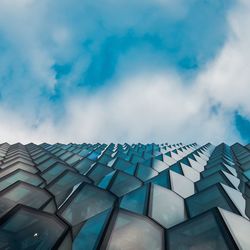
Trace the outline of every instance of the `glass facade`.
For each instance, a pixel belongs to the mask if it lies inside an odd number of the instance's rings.
[[[120,250],[203,249],[250,249],[250,221],[250,146],[237,143],[231,146],[223,143],[216,146],[209,143],[202,146],[195,144],[157,144],[153,143],[149,144],[91,144],[87,143],[77,144],[45,143],[38,145],[31,143],[26,145],[2,143],[0,147],[0,250],[34,250],[61,249],[89,250],[104,249]]]

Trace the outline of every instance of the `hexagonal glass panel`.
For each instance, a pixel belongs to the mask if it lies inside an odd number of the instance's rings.
[[[234,249],[233,244],[229,239],[225,240],[224,235],[224,231],[221,231],[221,227],[219,226],[217,221],[214,216],[213,212],[207,212],[207,213],[194,218],[189,220],[174,227],[167,231],[168,236],[167,249],[173,250],[194,249],[202,249],[206,250],[213,249],[218,249],[223,250]]]
[[[67,201],[59,211],[62,217],[72,225],[74,226],[96,215],[101,212],[105,211],[107,209],[112,207],[115,200],[115,197],[108,192],[91,185],[86,184],[78,189],[75,193],[72,198]]]
[[[184,199],[178,195],[174,192],[170,190],[157,185],[152,185],[152,189],[149,213],[150,218],[151,217],[159,223],[166,228],[169,228],[186,220],[187,218],[185,206]]]
[[[60,244],[61,238],[68,230],[68,226],[56,217],[30,208],[24,207],[19,207],[14,211],[9,213],[4,217],[9,217],[0,221],[0,248],[3,249],[14,250],[47,249],[52,249],[56,244]]]
[[[135,177],[119,171],[117,175],[113,178],[115,178],[110,189],[110,191],[120,197],[121,196],[125,194],[134,190],[142,185],[142,182],[138,179]]]
[[[26,183],[20,182],[17,183],[4,190],[0,195],[0,216],[4,213],[6,213],[9,209],[13,207],[17,204],[22,204],[35,208],[39,209],[40,208],[47,202],[52,199],[52,197],[49,193],[44,190]]]
[[[132,249],[149,250],[160,250],[165,248],[163,247],[164,241],[164,233],[163,229],[148,218],[133,214],[133,213],[123,211],[125,210],[120,210],[114,223],[114,225],[110,225],[112,232],[110,237],[108,241],[106,246],[105,242],[101,249],[115,250],[120,249],[128,250]]]

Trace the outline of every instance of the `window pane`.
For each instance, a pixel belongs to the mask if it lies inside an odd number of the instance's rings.
[[[164,240],[163,229],[159,226],[146,217],[142,217],[122,211],[120,211],[114,225],[111,236],[106,249],[113,250],[121,249],[126,250],[134,249],[145,250],[159,250],[163,249],[163,244]]]

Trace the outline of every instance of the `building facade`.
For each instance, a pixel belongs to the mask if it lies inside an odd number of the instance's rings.
[[[2,143],[0,147],[0,249],[9,250],[57,249],[66,250],[70,249],[81,250],[101,249],[124,250],[203,249],[250,249],[250,145],[244,146],[238,143],[231,146],[223,143],[216,146],[209,143],[204,145],[190,144],[129,144],[56,144],[52,145],[45,143],[38,145],[31,143],[26,145]]]

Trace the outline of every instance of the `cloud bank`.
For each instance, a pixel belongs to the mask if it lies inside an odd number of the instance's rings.
[[[94,1],[84,1],[84,5],[77,1],[74,5],[69,1],[52,1],[18,0],[12,1],[0,0],[0,84],[1,88],[0,109],[1,120],[0,125],[0,135],[1,141],[17,142],[81,142],[85,141],[94,142],[174,142],[178,141],[203,143],[207,141],[218,142],[223,140],[231,143],[242,139],[235,125],[234,115],[236,111],[250,120],[249,87],[250,89],[249,54],[250,35],[247,28],[250,23],[250,3],[246,0],[239,1],[229,8],[222,0],[212,6],[204,5],[206,1],[165,1],[156,0],[140,1]],[[225,17],[210,24],[212,16],[217,18],[218,13],[223,13]],[[194,15],[200,8],[204,11],[201,15]]]

